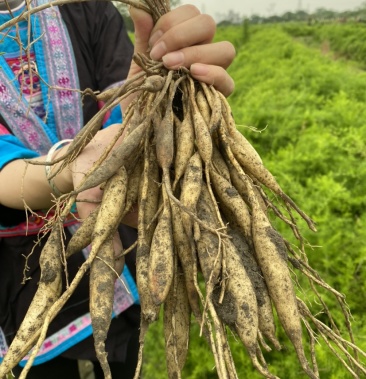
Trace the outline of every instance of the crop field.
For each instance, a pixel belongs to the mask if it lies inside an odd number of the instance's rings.
[[[353,316],[352,323],[356,344],[366,351],[366,92],[366,50],[365,39],[366,27],[362,24],[346,24],[308,25],[299,23],[255,26],[229,26],[219,30],[218,38],[233,41],[237,50],[237,56],[230,70],[237,86],[229,101],[239,130],[250,140],[280,184],[302,209],[316,221],[318,232],[307,231],[307,225],[298,220],[307,243],[307,256],[312,267],[316,269],[327,283],[346,296],[347,302]],[[182,376],[188,379],[203,379],[216,378],[213,360],[203,338],[199,338],[199,327],[194,325],[191,332],[191,343],[188,360]],[[161,323],[157,322],[151,327],[145,349],[144,378],[157,379],[165,377],[166,373]],[[282,330],[278,327],[278,337],[281,343],[289,348],[279,352],[265,353],[271,372],[282,378],[291,379],[305,377],[300,368],[295,355]],[[328,379],[341,379],[351,377],[329,351],[320,338],[316,348],[319,361],[320,377]],[[258,378],[242,345],[233,341],[233,354],[239,378]],[[304,290],[298,293],[321,319],[322,306],[306,292],[310,283],[304,282],[299,285]],[[327,305],[333,311],[334,321],[340,329],[345,327],[336,320],[343,320],[333,298],[328,298]],[[284,234],[289,233],[279,222],[277,228]]]

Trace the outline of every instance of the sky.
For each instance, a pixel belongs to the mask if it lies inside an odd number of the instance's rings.
[[[365,2],[365,0],[253,0],[181,0],[181,4],[186,4],[188,3],[196,5],[202,12],[207,13],[217,19],[220,14],[226,14],[231,10],[243,16],[247,16],[248,17],[254,14],[258,14],[262,16],[269,16],[275,14],[282,14],[288,11],[294,11],[301,9],[308,12],[312,12],[319,8],[323,7],[332,10],[338,11],[351,10],[355,9]]]

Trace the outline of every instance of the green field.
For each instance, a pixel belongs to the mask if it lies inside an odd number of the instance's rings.
[[[365,26],[361,24],[308,25],[300,23],[256,26],[232,26],[219,29],[218,38],[233,41],[237,50],[237,56],[230,70],[236,84],[236,90],[229,99],[239,129],[253,144],[282,187],[317,224],[318,233],[309,232],[305,224],[299,223],[308,243],[307,252],[310,264],[315,268],[326,282],[345,295],[353,316],[352,324],[357,344],[366,351],[366,305],[365,301],[366,287],[366,74],[363,70],[366,66]],[[200,328],[193,326],[189,356],[182,378],[193,379],[216,378],[213,360],[204,340],[198,337]],[[158,322],[150,331],[145,350],[144,379],[158,379],[166,377],[162,329]],[[271,352],[265,356],[273,373],[287,379],[307,377],[301,372],[293,350],[280,328],[278,337],[288,349],[282,352]],[[351,378],[320,340],[317,349],[321,378]],[[231,337],[234,358],[236,362],[239,378],[260,378],[255,374],[244,348]],[[309,284],[299,278],[303,288],[301,295],[317,309],[322,310],[308,290]],[[343,320],[339,309],[333,298],[326,295],[326,301],[336,320]],[[277,228],[291,240],[291,234],[283,224],[278,223]]]

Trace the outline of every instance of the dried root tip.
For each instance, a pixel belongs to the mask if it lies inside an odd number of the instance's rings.
[[[106,379],[112,379],[112,375],[110,369],[110,368],[107,357],[108,355],[105,351],[105,346],[104,342],[102,343],[95,343],[96,356],[103,371],[104,377]]]
[[[267,352],[271,352],[272,350],[270,346],[266,343],[261,332],[260,331],[259,329],[258,334],[258,340],[260,344]]]
[[[280,379],[280,378],[270,373],[267,367],[263,365],[259,362],[258,357],[257,355],[259,350],[257,346],[253,346],[248,348],[248,352],[251,359],[253,365],[258,372],[266,378],[271,379]],[[262,357],[260,358],[263,362],[264,361],[264,357],[263,357],[261,352],[258,353]]]
[[[150,323],[146,322],[142,317],[141,319],[140,328],[139,345],[138,360],[135,372],[134,377],[133,379],[139,379],[141,375],[142,366],[143,360],[143,352],[146,334],[148,330],[149,324]]]
[[[290,205],[290,207],[294,209],[306,222],[311,230],[315,232],[317,231],[315,224],[315,222],[300,209],[290,197],[283,192],[279,193],[279,194],[284,201]]]
[[[180,267],[176,265],[174,280],[167,298],[164,304],[164,330],[166,353],[166,360],[169,378],[181,378],[181,372],[185,363],[187,356],[189,339],[191,310],[189,304],[188,297],[185,285],[183,274]]]

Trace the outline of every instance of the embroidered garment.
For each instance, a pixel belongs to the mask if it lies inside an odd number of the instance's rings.
[[[2,42],[1,44],[5,59],[8,65],[11,69],[21,89],[21,92],[36,114],[44,121],[45,113],[42,96],[40,82],[40,78],[38,74],[38,69],[35,60],[34,48],[32,43],[29,45],[28,36],[28,24],[26,20],[22,20],[14,27],[2,34]],[[0,12],[0,19],[6,19],[10,16],[4,12]],[[18,41],[21,41],[22,46],[28,46],[28,49],[20,49]],[[14,14],[15,15],[22,11],[24,7],[24,3]]]
[[[58,140],[72,137],[98,110],[98,105],[91,98],[85,97],[81,109],[80,90],[87,88],[101,91],[121,81],[126,77],[132,57],[133,48],[125,30],[122,19],[111,3],[89,2],[49,8],[41,17],[35,15],[31,17],[31,29],[34,42],[35,67],[33,57],[27,62],[39,74],[40,82],[28,82],[31,95],[35,85],[40,85],[43,101],[33,103],[33,97],[19,101],[23,81],[17,80],[17,67],[13,57],[1,55],[0,86],[0,169],[15,159],[35,157],[48,151],[49,147]],[[2,346],[12,340],[23,318],[36,289],[40,274],[38,259],[43,242],[34,251],[28,260],[30,280],[22,284],[24,263],[24,256],[28,256],[34,245],[34,237],[24,235],[25,212],[0,205],[0,275],[1,288],[0,295],[0,325],[3,331],[0,340],[1,351],[7,348]],[[38,360],[38,364],[58,354],[75,359],[96,359],[91,337],[85,338],[91,329],[85,326],[88,309],[88,278],[84,277],[80,286],[50,326],[44,353]],[[139,326],[139,306],[130,304],[136,301],[134,282],[128,283],[131,290],[129,301],[117,295],[114,316],[107,341],[108,358],[115,361],[124,361],[129,338]],[[136,231],[127,227],[120,227],[120,234],[125,247],[129,246],[136,240]],[[84,255],[80,253],[73,256],[68,263],[71,280],[84,260]],[[134,278],[134,252],[127,258],[127,264]],[[36,218],[31,220],[34,233],[41,224]],[[64,332],[71,329],[75,331],[69,337],[64,341]],[[71,223],[64,231],[70,239]],[[38,107],[43,102],[44,114]],[[113,113],[115,118],[119,110],[118,106]],[[0,11],[1,23],[5,22],[3,15]],[[131,278],[126,270],[124,278]],[[34,73],[28,70],[28,79]],[[16,232],[9,238],[9,232]],[[127,310],[118,315],[127,306]],[[77,326],[84,325],[80,330]],[[120,120],[120,116],[113,120]]]

